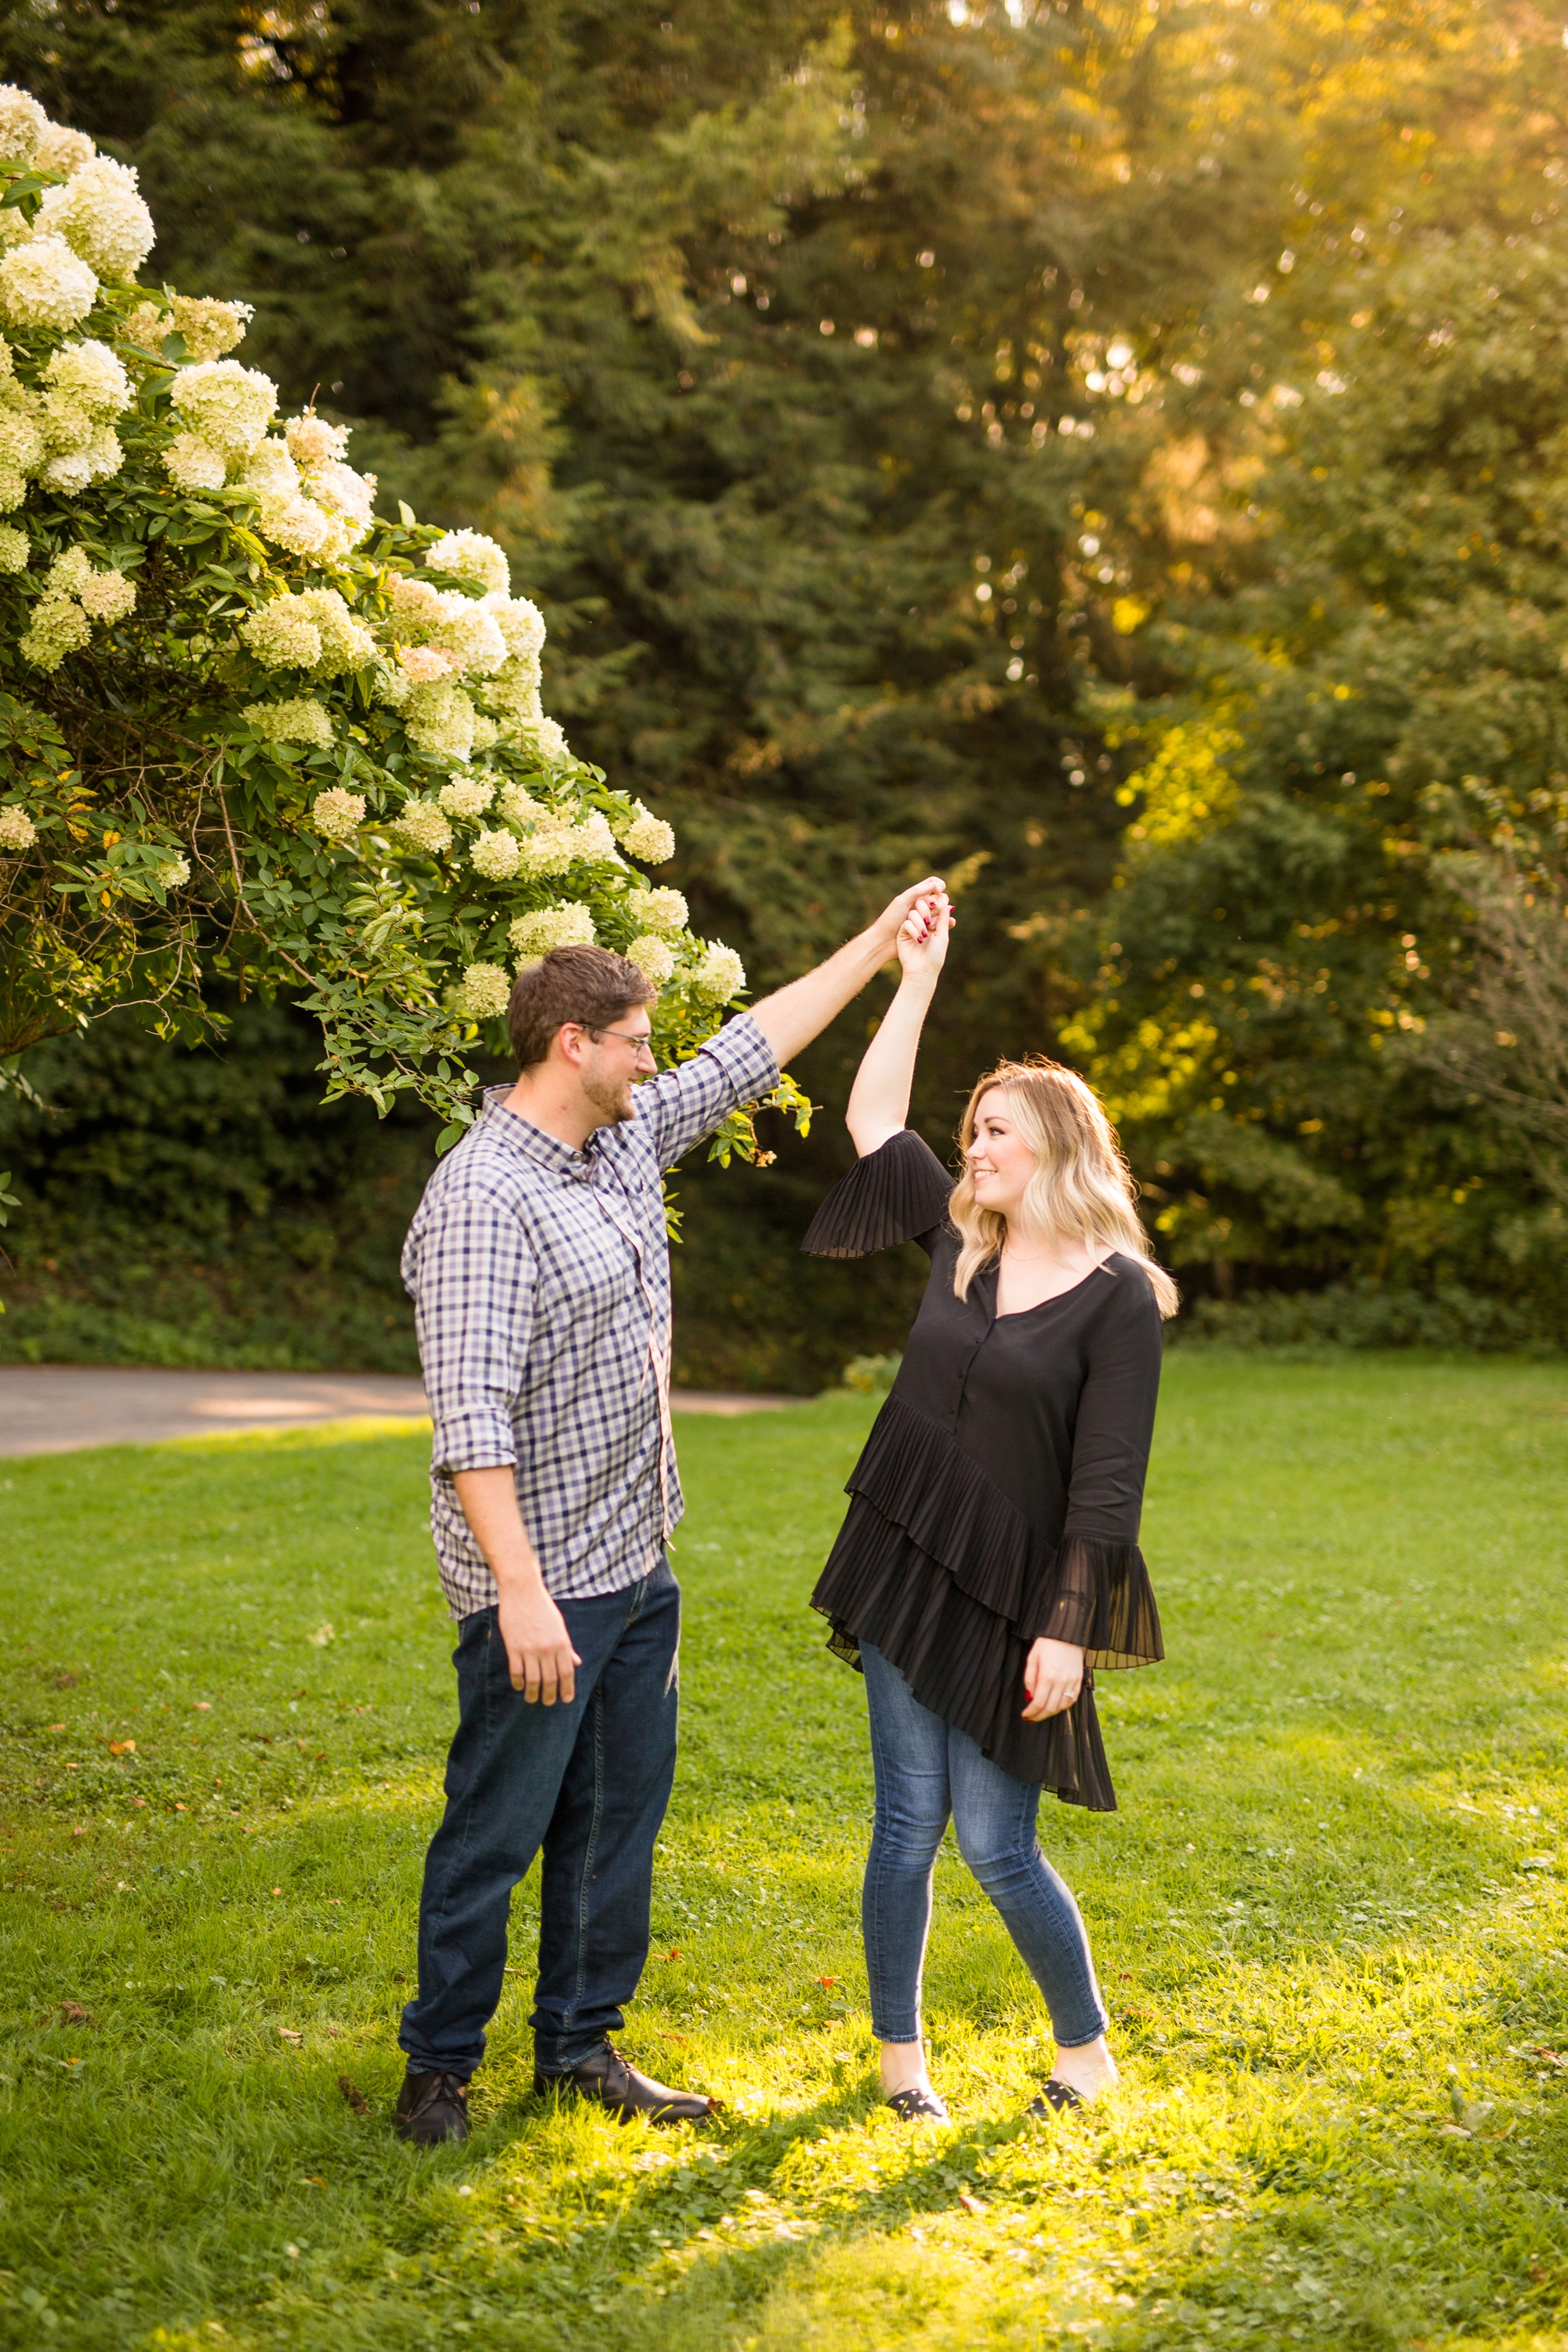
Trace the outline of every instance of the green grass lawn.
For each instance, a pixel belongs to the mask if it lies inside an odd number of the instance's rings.
[[[390,2134],[419,1880],[453,1706],[448,1635],[424,1530],[424,1441],[394,1433],[316,1433],[0,1463],[6,1611],[0,2167],[0,2342],[20,2347],[593,2347],[593,2352],[826,2352],[1089,2344],[1124,2352],[1212,2347],[1568,2346],[1568,1386],[1553,1366],[1392,1359],[1290,1366],[1178,1352],[1168,1367],[1144,1537],[1164,1612],[1169,1663],[1100,1684],[1120,1815],[1043,1810],[1045,1846],[1081,1896],[1114,2015],[1123,2088],[1082,2118],[1019,2120],[1049,2052],[1042,2007],[988,1906],[951,1853],[940,1861],[927,2013],[952,2127],[910,2132],[877,2103],[857,1910],[869,1794],[861,1684],[827,1656],[805,1600],[869,1406],[837,1399],[741,1422],[684,1420],[685,1751],[655,1891],[655,1957],[624,2040],[652,2070],[723,2095],[715,2126],[660,2133],[534,2102],[527,2028],[534,1894],[518,1899],[515,1957],[466,2148],[411,2153]]]

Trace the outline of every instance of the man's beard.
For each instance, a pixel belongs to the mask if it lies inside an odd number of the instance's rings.
[[[582,1084],[584,1095],[605,1124],[624,1122],[636,1116],[633,1096],[633,1081],[628,1078],[616,1081],[605,1078]]]

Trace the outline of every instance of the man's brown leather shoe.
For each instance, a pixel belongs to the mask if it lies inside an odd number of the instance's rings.
[[[606,2041],[600,2050],[569,2071],[547,2074],[536,2070],[533,2087],[541,2096],[552,2089],[575,2090],[581,2096],[597,2102],[626,2123],[641,2116],[657,2124],[700,2120],[713,2113],[717,2103],[703,2095],[682,2092],[659,2084],[637,2071]]]
[[[470,2136],[467,2080],[451,2074],[437,2071],[416,2073],[410,2070],[404,2078],[395,2115],[395,2130],[399,2137],[415,2145],[428,2146],[464,2141]]]

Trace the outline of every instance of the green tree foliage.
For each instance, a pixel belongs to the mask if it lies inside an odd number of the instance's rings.
[[[1278,444],[1251,488],[1263,511],[1250,581],[1169,621],[1167,648],[1196,678],[1127,795],[1138,808],[1097,991],[1069,1036],[1108,1090],[1162,1202],[1158,1220],[1178,1263],[1212,1265],[1223,1292],[1243,1275],[1367,1276],[1398,1291],[1453,1285],[1542,1303],[1536,1321],[1552,1331],[1568,1229],[1485,1087],[1442,1083],[1446,1058],[1428,1046],[1475,989],[1475,845],[1504,843],[1525,888],[1535,877],[1547,898],[1568,826],[1568,690],[1563,583],[1568,370],[1568,244],[1561,234],[1472,232],[1430,239],[1363,287],[1318,378],[1279,409]]]
[[[695,928],[736,939],[755,984],[772,983],[840,936],[890,883],[937,862],[960,884],[961,932],[916,1113],[940,1147],[976,1066],[1067,1039],[1109,1085],[1189,1286],[1480,1278],[1455,1239],[1481,1195],[1535,1233],[1540,1204],[1506,1139],[1410,1055],[1468,925],[1434,856],[1487,823],[1467,774],[1512,792],[1500,752],[1458,758],[1464,594],[1373,578],[1403,563],[1392,509],[1438,493],[1400,446],[1447,351],[1426,341],[1469,270],[1512,318],[1510,236],[1552,247],[1568,86],[1558,32],[1513,5],[1163,6],[861,5],[836,14],[780,0],[360,7],[61,4],[0,12],[0,67],[139,166],[167,236],[157,260],[175,283],[255,302],[248,356],[355,433],[355,457],[424,518],[493,531],[550,615],[546,693],[584,757],[678,817]],[[841,1147],[825,1122],[807,1149],[718,1200],[687,1178],[686,1327],[705,1315],[712,1371],[807,1378],[895,1337],[900,1289],[833,1269],[822,1298],[795,1280],[793,1243]],[[1427,457],[1490,549],[1505,524],[1449,444],[1463,401],[1502,403],[1500,445],[1546,418],[1473,350]],[[802,1067],[813,1092],[840,1096],[859,1037],[850,1019]],[[1251,1019],[1239,1062],[1225,1009],[1239,995]],[[1497,586],[1493,646],[1517,592]],[[1460,635],[1433,634],[1434,593]]]

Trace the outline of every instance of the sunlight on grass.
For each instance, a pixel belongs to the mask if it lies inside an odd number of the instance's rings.
[[[625,2041],[651,2071],[725,2099],[712,2126],[662,2134],[534,2100],[528,2020],[536,1894],[525,1887],[468,2147],[418,2156],[390,2137],[421,1864],[453,1711],[448,1633],[427,1549],[422,1438],[353,1426],[5,1463],[0,1475],[8,1598],[4,2042],[0,2063],[0,2344],[67,2347],[647,2347],[658,2352],[838,2352],[1087,2344],[1123,2352],[1297,2346],[1561,2347],[1568,2294],[1568,1910],[1563,1873],[1567,1424],[1554,1367],[1393,1360],[1289,1366],[1177,1355],[1169,1365],[1145,1535],[1167,1625],[1168,1664],[1100,1684],[1121,1814],[1047,1808],[1041,1832],[1089,1917],[1126,2079],[1101,2108],[1041,2126],[1022,2118],[1050,2052],[1040,2004],[987,1903],[944,1849],[928,1983],[933,2063],[953,2124],[910,2133],[878,2102],[857,1915],[869,1787],[860,1684],[828,1657],[805,1601],[870,1404],[837,1399],[751,1421],[683,1422],[684,1761],[657,1864],[653,1958]]]

